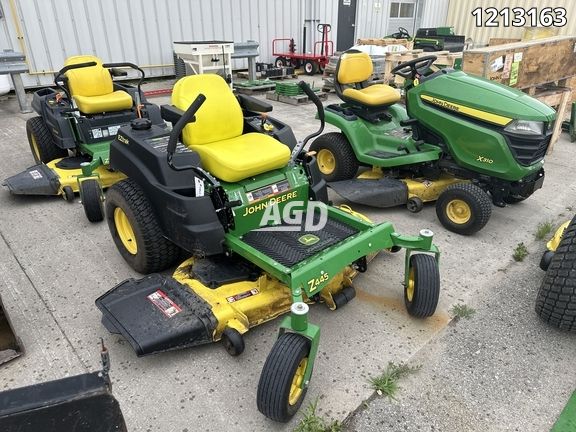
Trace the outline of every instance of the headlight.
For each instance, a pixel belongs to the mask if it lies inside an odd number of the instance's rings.
[[[508,125],[504,130],[511,133],[526,135],[543,135],[544,129],[544,123],[537,121],[515,120]]]

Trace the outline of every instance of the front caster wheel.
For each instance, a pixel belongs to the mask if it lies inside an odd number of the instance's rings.
[[[419,254],[415,254],[410,257],[408,281],[404,290],[404,299],[407,310],[410,315],[420,318],[428,317],[434,314],[438,303],[440,290],[440,279],[438,265],[436,260],[432,255]]]
[[[102,221],[104,217],[104,206],[103,208],[104,195],[101,187],[98,181],[93,179],[90,179],[80,182],[80,192],[82,203],[87,219],[93,223]]]
[[[492,209],[492,203],[487,193],[479,187],[470,183],[459,183],[447,187],[440,195],[436,203],[436,210],[437,216],[442,225],[449,230],[458,234],[465,235],[469,235],[478,231],[484,227],[490,218]]]
[[[257,405],[260,412],[272,420],[280,422],[288,422],[298,410],[307,392],[307,385],[303,382],[306,369],[308,363],[311,344],[309,339],[297,333],[283,333],[276,341],[266,361],[260,377],[257,393]]]
[[[64,186],[62,190],[64,200],[70,203],[74,202],[75,197],[73,189],[69,186]]]
[[[242,334],[235,329],[228,327],[223,332],[221,340],[227,352],[232,356],[237,356],[241,354],[245,349],[245,345],[244,340]]]

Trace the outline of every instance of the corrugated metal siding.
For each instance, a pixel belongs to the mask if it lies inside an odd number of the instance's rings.
[[[457,34],[463,34],[472,39],[475,46],[480,46],[487,45],[490,38],[521,38],[523,33],[523,28],[511,27],[476,27],[474,18],[471,13],[476,8],[482,3],[476,0],[450,0],[448,11],[447,25],[454,25]],[[575,0],[548,0],[544,2],[540,0],[491,0],[488,5],[481,5],[484,7],[494,7],[500,10],[505,7],[521,7],[528,9],[532,7],[536,7],[540,9],[544,7],[564,7],[568,12],[568,22],[566,26],[558,29],[558,35],[576,35],[576,20],[573,15]]]
[[[338,2],[333,0],[62,0],[0,0],[4,16],[0,21],[0,49],[20,50],[24,46],[31,72],[23,78],[26,87],[52,84],[53,72],[61,68],[67,57],[80,54],[94,54],[108,62],[129,61],[144,67],[148,76],[173,75],[172,42],[176,40],[232,40],[236,42],[255,40],[260,42],[260,61],[273,62],[271,46],[272,39],[294,37],[298,51],[302,45],[302,27],[305,19],[308,27],[306,49],[311,52],[314,43],[322,38],[316,28],[317,23],[332,23],[331,39],[337,40]],[[356,37],[382,37],[388,33],[389,0],[357,0]],[[442,5],[449,0],[426,0],[423,22],[430,26],[442,25]],[[245,67],[247,60],[234,60],[234,67]]]
[[[448,25],[446,21],[448,13],[448,8],[451,0],[425,0],[423,5],[422,16],[420,27],[440,27]]]

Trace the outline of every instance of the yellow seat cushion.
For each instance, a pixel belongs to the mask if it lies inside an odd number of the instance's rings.
[[[111,93],[99,96],[86,96],[74,95],[74,100],[79,110],[84,113],[89,114],[119,111],[129,109],[132,107],[132,97],[124,91],[119,90]]]
[[[361,89],[347,88],[343,90],[342,94],[346,97],[365,105],[375,106],[384,105],[390,105],[398,102],[401,98],[400,93],[395,89],[387,85],[381,84],[375,84],[368,87]]]
[[[361,52],[356,53],[345,53],[341,55],[338,65],[338,74],[337,79],[340,84],[352,84],[362,82],[368,80],[371,76],[373,72],[373,65],[371,57],[367,53]]]
[[[285,166],[290,158],[290,151],[288,147],[270,136],[259,133],[242,134],[244,126],[244,120],[242,110],[237,99],[224,79],[216,74],[193,75],[182,78],[174,86],[172,96],[172,104],[185,112],[200,93],[207,98],[195,115],[196,121],[186,125],[182,133],[182,138],[185,145],[199,154],[204,167],[217,178],[227,182],[234,182]]]
[[[70,57],[65,61],[65,66],[82,63],[95,62],[95,66],[84,67],[70,70],[65,74],[68,80],[68,86],[75,103],[80,111],[86,114],[90,114],[125,110],[131,108],[133,103],[132,98],[126,91],[113,91],[113,82],[108,70],[102,67],[102,61],[97,57],[89,55],[82,55]]]
[[[227,182],[234,182],[272,170],[280,168],[286,165],[290,157],[290,151],[288,147],[270,136],[259,133],[248,133],[237,137],[202,145],[191,145],[191,149],[199,153],[203,166],[216,177]]]

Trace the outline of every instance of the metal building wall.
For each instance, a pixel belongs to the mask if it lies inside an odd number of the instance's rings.
[[[313,43],[320,40],[321,34],[315,30],[319,22],[332,23],[331,39],[337,39],[338,2],[334,0],[0,0],[0,49],[12,49],[26,53],[31,72],[23,77],[26,87],[52,84],[54,71],[60,69],[67,57],[80,54],[95,54],[107,62],[128,61],[144,66],[148,76],[160,76],[173,74],[172,42],[176,40],[232,40],[239,43],[250,39],[260,41],[260,61],[272,62],[271,42],[275,37],[294,37],[299,50],[302,43],[302,28],[305,21],[308,28],[306,45],[307,51],[312,50]],[[390,0],[357,0],[356,37],[382,37],[388,33],[387,24]],[[442,5],[449,0],[420,0],[424,5],[423,25],[432,26],[443,25]],[[234,67],[244,67],[246,60],[234,61]]]
[[[513,27],[476,27],[474,18],[471,13],[476,8],[481,4],[478,0],[450,0],[447,23],[454,26],[457,33],[465,35],[473,40],[475,46],[480,46],[487,45],[490,38],[521,38],[523,33],[523,28]],[[564,7],[567,11],[568,22],[566,26],[558,29],[558,35],[576,35],[576,20],[573,15],[576,10],[576,2],[573,0],[549,0],[545,1],[539,0],[491,0],[488,5],[482,7],[494,7],[500,10],[505,7],[522,7],[526,9],[536,6],[539,10],[544,7]]]
[[[356,22],[356,39],[361,38],[380,38],[386,35],[396,32],[397,28],[389,28],[388,22],[389,18],[391,0],[358,0]],[[422,17],[420,22],[416,22],[417,27],[436,27],[445,25],[448,8],[449,0],[418,0],[418,9],[419,13]]]

